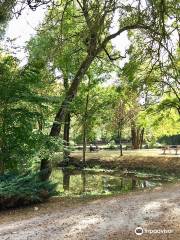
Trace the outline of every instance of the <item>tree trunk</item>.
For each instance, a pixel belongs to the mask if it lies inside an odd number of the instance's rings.
[[[69,158],[69,150],[67,149],[69,145],[69,139],[70,129],[70,125],[71,117],[69,112],[68,112],[65,117],[64,130],[63,141],[64,139],[64,151],[63,156],[64,154],[64,160],[67,160],[68,162]]]
[[[132,127],[131,129],[132,143],[132,148],[135,149],[139,149],[140,148],[139,139],[139,129],[135,127]]]
[[[85,192],[86,190],[86,176],[84,170],[81,174],[82,182],[82,192]]]
[[[142,149],[144,138],[144,128],[142,128],[140,134],[140,149]]]
[[[42,132],[43,131],[44,123],[43,119],[42,115],[43,117],[43,112],[41,106],[39,106],[38,109],[37,109],[40,114],[40,115],[37,120],[38,130]]]
[[[3,141],[5,141],[5,138],[2,134],[2,139],[0,139],[0,175],[3,175],[5,170],[5,160],[10,156],[7,156],[7,151],[5,145]]]
[[[85,166],[86,162],[86,126],[84,123],[83,130],[83,166]]]
[[[141,129],[140,127],[135,127],[137,126],[133,123],[131,127],[131,131],[132,143],[132,148],[135,149],[141,149],[142,147],[144,135],[144,128]]]
[[[136,185],[137,182],[135,178],[132,177],[132,190],[135,189]]]
[[[50,136],[58,136],[61,130],[61,127],[64,120],[65,115],[69,105],[73,100],[76,95],[80,82],[83,77],[94,59],[96,55],[96,54],[94,55],[88,55],[82,63],[76,75],[73,80],[71,85],[68,91],[67,92],[66,96],[59,109],[58,113],[57,113],[53,124],[50,132]]]
[[[6,117],[4,116],[7,116],[7,106],[6,104],[2,104],[2,115],[1,119],[2,123],[2,130],[0,138],[0,174],[3,175],[5,170],[5,162],[7,158],[9,158],[8,154],[7,153],[7,149],[6,145],[7,147],[6,132]]]
[[[120,154],[120,156],[123,156],[122,145],[122,131],[120,128],[118,132],[119,140]]]
[[[67,191],[69,190],[70,182],[70,173],[68,171],[64,170],[63,171],[63,187],[64,191],[68,190]]]
[[[97,53],[93,53],[95,54],[90,54],[86,56],[86,57],[82,63],[73,80],[71,85],[66,94],[66,96],[61,105],[53,123],[50,133],[50,136],[54,136],[55,137],[59,136],[60,130],[61,132],[61,127],[65,119],[64,119],[68,109],[69,105],[73,100],[76,95],[80,82],[83,77],[86,73],[88,69],[95,57],[96,57]],[[48,179],[51,171],[48,159],[42,159],[41,164],[40,170],[44,172],[43,177],[43,179]],[[45,174],[45,173],[47,173],[46,177]]]
[[[87,124],[88,112],[89,96],[89,89],[88,90],[87,96],[86,98],[86,102],[84,115],[83,120],[83,166],[85,166],[86,162],[86,150],[87,140],[86,142],[87,138],[86,140],[87,128]],[[90,83],[90,81],[89,79],[88,88],[89,88]]]
[[[4,163],[3,158],[4,157],[0,156],[0,175],[3,175],[4,173]]]
[[[40,132],[41,131],[43,130],[43,121],[40,119],[37,120],[38,124],[38,128]]]
[[[50,164],[49,159],[47,158],[45,158],[41,160],[40,169],[40,171],[39,176],[42,181],[48,180],[52,170]]]

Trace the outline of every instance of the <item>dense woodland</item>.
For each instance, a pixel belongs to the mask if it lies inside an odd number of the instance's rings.
[[[145,147],[149,148],[168,143],[167,137],[177,135],[175,144],[178,144],[180,129],[179,117],[180,111],[179,77],[180,61],[179,0],[122,1],[118,0],[74,0],[20,1],[0,1],[0,30],[1,42],[3,41],[8,23],[12,18],[20,16],[27,7],[34,11],[40,7],[46,8],[44,19],[36,33],[25,46],[28,56],[27,63],[22,66],[16,55],[7,51],[1,43],[0,48],[0,99],[1,103],[0,114],[0,167],[1,177],[0,202],[7,201],[7,197],[11,188],[12,196],[16,196],[18,190],[11,187],[12,182],[19,188],[19,184],[27,184],[26,189],[19,189],[20,196],[17,201],[22,201],[25,194],[29,202],[39,200],[53,192],[53,184],[48,180],[51,170],[55,153],[63,153],[64,160],[68,162],[70,154],[78,145],[83,146],[83,160],[85,164],[85,153],[89,144],[94,143],[114,145],[118,144],[122,151],[122,144],[126,144],[134,149]],[[128,47],[122,54],[111,41],[127,33]]]

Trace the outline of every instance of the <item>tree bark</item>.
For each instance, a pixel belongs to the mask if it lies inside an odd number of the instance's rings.
[[[140,148],[139,139],[139,127],[137,127],[135,122],[133,120],[131,127],[131,132],[132,144],[132,148],[135,149],[139,149]]]
[[[53,124],[50,132],[50,136],[56,137],[59,136],[60,131],[69,107],[69,105],[73,100],[76,95],[80,82],[83,77],[87,71],[92,62],[96,56],[97,54],[97,52],[93,54],[88,54],[82,63],[73,80],[71,85],[66,94],[66,96],[59,109],[58,113],[57,113]],[[47,180],[49,177],[51,170],[50,166],[49,161],[48,159],[42,159],[41,164],[40,171],[44,172],[43,173],[43,177],[42,180]]]
[[[85,166],[86,160],[86,127],[84,124],[83,129],[83,166]]]
[[[70,186],[70,173],[68,171],[64,170],[63,171],[63,187],[64,191],[68,191]]]
[[[50,163],[48,158],[43,158],[42,160],[41,158],[40,170],[39,177],[41,181],[45,181],[49,179],[52,169],[51,168]]]
[[[120,128],[118,132],[119,140],[120,154],[120,156],[123,156],[122,145],[122,131]]]
[[[68,110],[65,116],[64,127],[64,131],[63,138],[64,142],[63,159],[67,161],[69,160],[69,153],[68,149],[67,149],[69,145],[69,141],[70,127],[70,123],[71,119],[70,110]],[[63,79],[65,92],[67,95],[67,93],[69,89],[69,81],[66,73],[67,72],[63,73]]]
[[[142,128],[141,130],[140,137],[140,148],[141,150],[143,145],[144,139],[144,130],[146,129]]]
[[[53,124],[50,132],[50,136],[58,136],[61,130],[61,127],[69,105],[73,100],[76,95],[80,82],[83,77],[94,59],[96,56],[96,54],[92,55],[87,55],[87,56],[82,63],[74,79],[73,80],[71,85],[68,91],[67,92],[66,96],[59,109],[58,113],[57,113]]]
[[[71,119],[70,112],[68,112],[65,117],[64,130],[63,141],[64,139],[64,151],[63,156],[64,154],[64,160],[68,160],[69,158],[69,151],[67,149],[69,145],[69,141],[70,127],[70,123]]]
[[[133,123],[131,127],[131,132],[132,144],[132,148],[135,149],[141,149],[142,147],[143,142],[144,138],[144,128],[141,129],[140,127],[136,127],[135,123]]]
[[[3,157],[0,157],[0,175],[3,175],[4,173],[4,164]]]
[[[81,174],[82,182],[82,192],[85,192],[86,190],[86,176],[84,170]]]
[[[38,124],[38,128],[40,132],[41,131],[43,130],[43,121],[40,119],[37,120]]]
[[[88,93],[86,97],[86,100],[85,111],[83,119],[83,166],[85,166],[86,162],[86,149],[87,141],[86,137],[87,133],[87,122],[88,112],[89,96],[89,90],[88,88]],[[88,87],[89,89],[90,81],[89,79]]]

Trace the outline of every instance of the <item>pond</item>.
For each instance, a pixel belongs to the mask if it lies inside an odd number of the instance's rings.
[[[67,195],[71,196],[78,195],[111,195],[119,193],[131,192],[132,191],[139,190],[156,187],[166,183],[173,182],[175,179],[172,177],[158,175],[152,174],[143,174],[139,172],[128,172],[104,170],[93,170],[87,169],[83,170],[63,169],[57,169],[52,172],[51,179],[57,183],[57,191],[62,195]]]

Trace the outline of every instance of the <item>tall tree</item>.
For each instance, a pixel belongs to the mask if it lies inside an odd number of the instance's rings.
[[[158,13],[160,5],[149,2],[145,5],[138,1],[132,4],[129,3],[125,4],[115,0],[113,1],[106,1],[102,2],[98,1],[77,1],[77,7],[79,14],[84,22],[84,27],[83,32],[87,31],[85,35],[85,40],[87,48],[85,57],[80,64],[80,67],[78,68],[71,85],[59,110],[55,118],[50,134],[53,136],[57,136],[61,129],[61,125],[66,112],[66,109],[68,105],[74,98],[76,94],[81,80],[87,71],[89,67],[96,57],[103,51],[107,53],[111,59],[113,59],[106,49],[107,45],[111,40],[125,31],[135,29],[140,29],[146,32],[147,36],[155,35],[159,36],[160,34],[157,32],[158,28],[161,33],[164,28],[163,21],[165,12]],[[119,15],[119,24],[120,28],[113,34],[109,34],[109,30],[113,21],[113,17],[117,11]],[[67,8],[68,2],[65,2],[64,6],[64,10],[68,9]]]
[[[79,36],[80,38],[82,54],[77,67],[74,72],[68,91],[66,93],[57,113],[50,132],[50,136],[58,136],[61,130],[65,117],[70,105],[77,93],[81,81],[94,60],[99,57],[101,57],[102,51],[108,56],[110,60],[121,58],[116,52],[114,55],[114,50],[110,47],[110,52],[108,47],[112,39],[122,34],[123,32],[133,30],[139,31],[144,36],[153,43],[152,47],[154,54],[159,52],[159,49],[164,48],[167,43],[167,38],[169,35],[167,22],[170,16],[174,19],[177,15],[178,4],[177,1],[168,2],[162,1],[135,1],[123,3],[117,0],[112,0],[102,1],[92,0],[84,1],[78,0],[76,1],[61,1],[60,6],[54,5],[55,12],[59,19],[54,21],[54,15],[50,14],[47,19],[51,21],[55,27],[59,21],[62,27],[60,33],[59,44],[61,47],[62,41],[66,42],[68,38],[74,41]],[[76,31],[72,36],[69,32],[66,39],[63,34],[63,25],[68,20],[65,16],[69,9],[73,9],[69,16],[72,22],[76,23]],[[111,34],[110,31],[112,25],[115,20],[117,20],[118,29]],[[174,10],[172,12],[172,5]],[[114,18],[116,14],[117,19]]]

